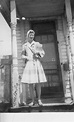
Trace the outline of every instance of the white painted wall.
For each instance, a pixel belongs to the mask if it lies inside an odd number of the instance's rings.
[[[0,14],[0,56],[5,55],[11,55],[11,30],[9,26],[5,20],[1,13]]]

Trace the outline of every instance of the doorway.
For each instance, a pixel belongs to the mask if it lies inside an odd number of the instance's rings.
[[[41,43],[42,45],[43,43],[43,48],[45,52],[45,56],[41,59],[41,62],[43,66],[46,76],[47,80],[47,82],[42,84],[41,93],[41,97],[44,98],[50,98],[63,97],[64,93],[63,95],[63,86],[62,79],[61,70],[59,58],[58,45],[56,34],[56,30],[55,21],[49,21],[43,20],[45,21],[32,21],[31,23],[31,27],[35,32],[35,41],[37,41]]]

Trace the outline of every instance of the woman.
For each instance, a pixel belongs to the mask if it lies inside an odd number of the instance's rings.
[[[43,68],[39,60],[39,59],[43,57],[44,55],[45,54],[43,49],[42,48],[42,44],[38,43],[40,42],[36,42],[32,39],[34,39],[35,32],[33,30],[29,30],[27,33],[27,40],[26,40],[27,42],[23,45],[22,56],[23,59],[26,59],[26,65],[23,73],[21,82],[24,83],[25,83],[29,84],[30,88],[30,92],[32,96],[32,101],[29,105],[29,106],[33,106],[34,104],[34,84],[36,84],[37,92],[38,100],[38,104],[41,105],[42,105],[41,98],[41,86],[40,84],[47,81],[46,78]]]

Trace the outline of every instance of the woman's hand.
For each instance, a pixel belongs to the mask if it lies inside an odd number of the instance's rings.
[[[22,58],[25,59],[30,60],[28,61],[34,60],[32,58],[28,56],[22,55]]]

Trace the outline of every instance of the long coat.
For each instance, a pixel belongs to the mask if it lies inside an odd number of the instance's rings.
[[[30,46],[31,48],[33,44],[33,46],[38,42],[32,41],[32,43],[30,43],[28,42],[23,45],[23,47],[22,51],[26,52],[24,54],[24,55],[29,57],[29,58],[26,62],[26,63],[23,73],[22,77],[21,82],[31,84],[36,83],[40,83],[47,82],[45,74],[41,63],[38,57],[37,59],[34,55],[34,54],[30,48]]]

